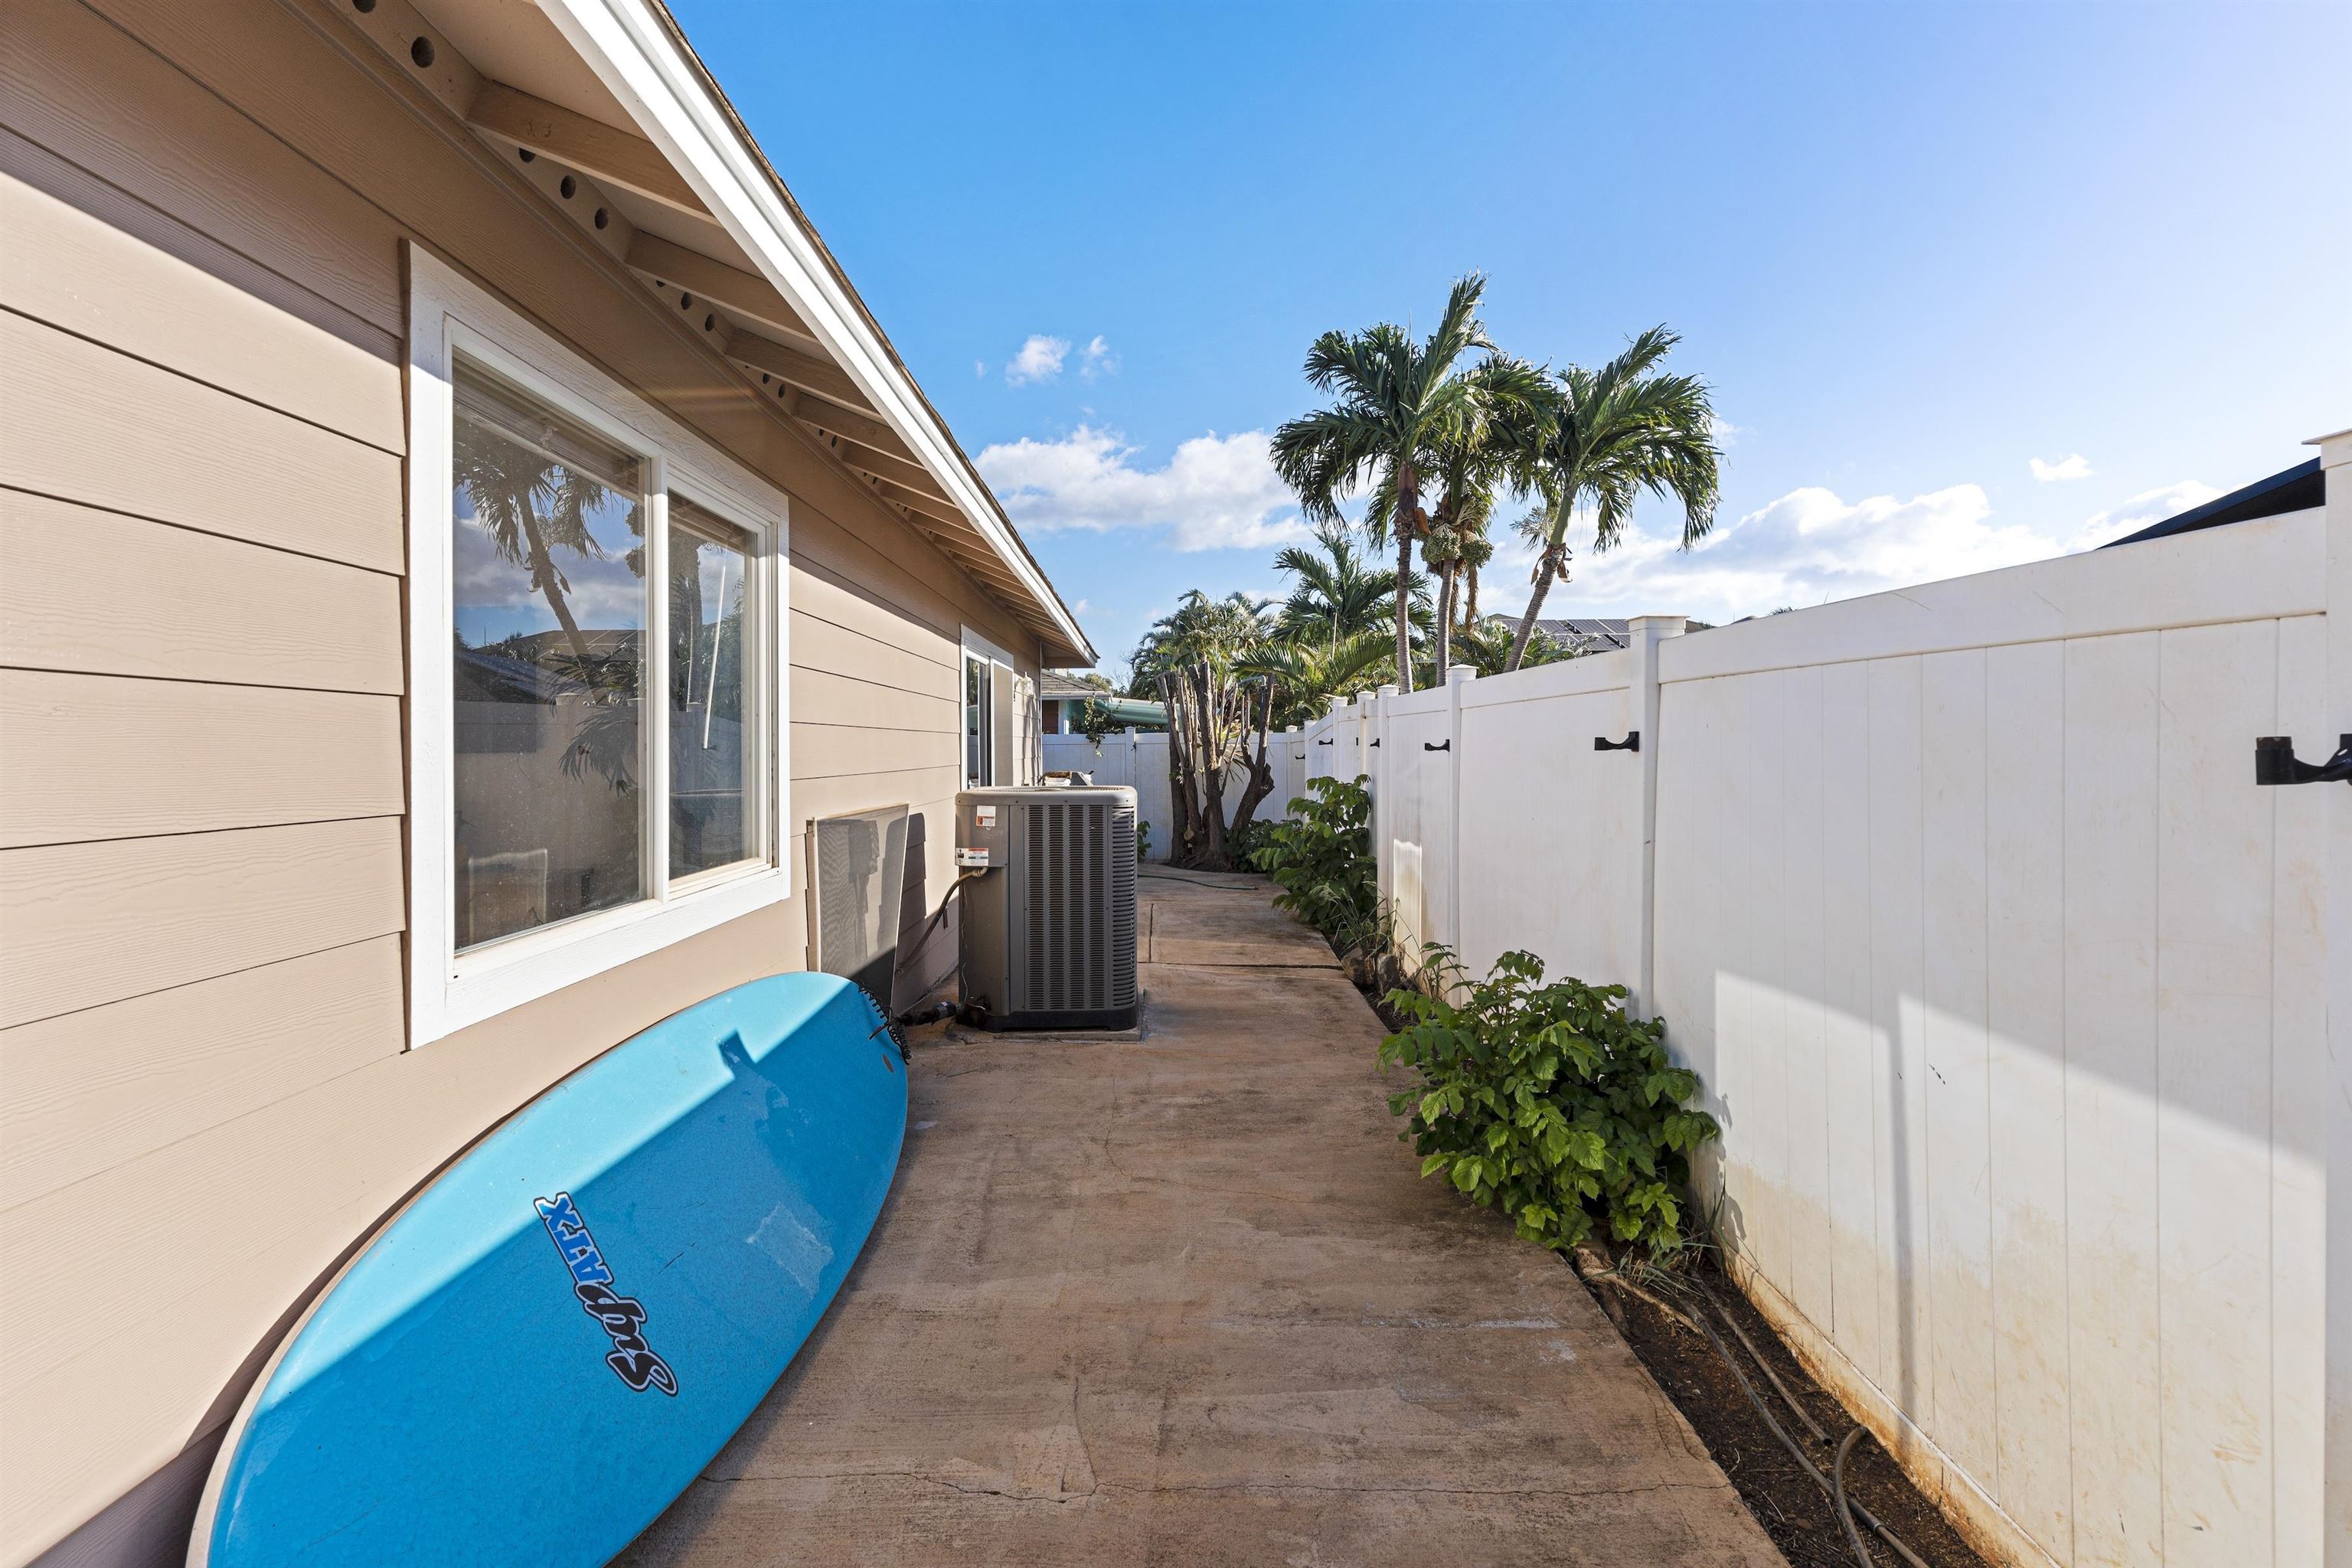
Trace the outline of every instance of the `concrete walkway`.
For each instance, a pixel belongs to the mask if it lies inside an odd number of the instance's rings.
[[[1395,1134],[1373,1058],[1381,1028],[1316,936],[1272,910],[1262,880],[1145,876],[1141,916],[1149,1005],[1141,1038],[946,1036],[915,1047],[911,1130],[895,1194],[839,1302],[782,1382],[698,1483],[622,1560],[631,1564],[1447,1564],[1780,1565],[1781,1560],[1696,1438],[1563,1265],[1430,1181]]]

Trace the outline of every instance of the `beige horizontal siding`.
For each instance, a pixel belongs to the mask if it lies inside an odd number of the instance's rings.
[[[894,637],[879,635],[891,613],[866,605],[814,606],[803,602],[817,596],[824,580],[795,573],[792,586],[792,658],[794,666],[846,676],[961,702],[961,685],[954,644],[924,632],[936,652],[909,650],[903,631]]]
[[[905,805],[915,810],[952,805],[953,795],[961,786],[961,773],[954,765],[948,765],[794,781],[792,804],[796,816],[803,823],[816,819],[851,814],[884,805]],[[952,815],[929,826],[932,835],[952,837]]]
[[[73,0],[11,0],[6,49],[0,51],[0,119],[28,140],[350,310],[391,335],[404,332],[396,228],[377,210],[269,132],[232,110],[169,62]],[[202,20],[226,21],[214,6]]]
[[[943,690],[928,693],[909,692],[887,684],[794,664],[792,675],[790,712],[795,724],[833,724],[930,733],[954,731],[961,723],[961,703]]]
[[[0,314],[0,376],[10,415],[0,426],[0,484],[385,571],[403,569],[399,458],[15,314]]]
[[[0,664],[29,668],[398,695],[404,688],[400,578],[389,574],[17,491],[0,492]]]
[[[0,848],[396,815],[405,809],[399,700],[394,697],[23,670],[0,670]]]
[[[401,374],[398,363],[369,353],[32,185],[0,174],[0,305],[243,397],[395,453],[405,449]]]
[[[386,936],[0,1031],[0,1072],[8,1088],[0,1103],[0,1205],[14,1207],[400,1051],[404,1048],[402,943]]]
[[[400,818],[380,818],[0,851],[0,1027],[45,1018],[404,929]]]
[[[795,721],[793,726],[792,774],[794,781],[893,772],[919,768],[954,765],[961,737],[948,732],[914,733],[888,730]]]
[[[0,110],[0,171],[131,237],[177,258],[242,292],[391,364],[398,365],[403,350],[400,337],[156,206],[9,129]]]

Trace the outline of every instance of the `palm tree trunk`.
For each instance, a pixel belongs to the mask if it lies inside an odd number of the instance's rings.
[[[1516,671],[1520,668],[1532,637],[1543,603],[1563,557],[1564,546],[1555,545],[1547,548],[1539,564],[1528,605],[1515,637],[1506,668],[1507,671]]]
[[[1433,666],[1435,683],[1441,687],[1446,682],[1450,660],[1450,637],[1452,625],[1455,579],[1458,569],[1454,562],[1449,562],[1439,570],[1439,598]]]
[[[1400,692],[1409,693],[1413,689],[1411,657],[1411,626],[1409,612],[1412,539],[1409,521],[1401,516],[1398,521],[1398,582],[1394,616],[1396,645],[1397,682]],[[1401,506],[1401,513],[1408,510]]]
[[[558,576],[539,530],[535,512],[527,501],[520,509],[520,519],[525,537],[532,575],[564,633],[575,658],[582,662],[583,678],[590,657],[590,649],[557,584]]]
[[[1463,624],[1466,626],[1475,626],[1477,620],[1477,604],[1479,579],[1479,569],[1475,563],[1466,568],[1466,603]]]

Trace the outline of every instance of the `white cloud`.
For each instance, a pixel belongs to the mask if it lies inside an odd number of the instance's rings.
[[[1013,358],[1004,368],[1007,384],[1016,386],[1059,376],[1072,346],[1070,341],[1041,334],[1033,334],[1026,338]]]
[[[1073,616],[1084,615],[1089,612],[1092,606],[1089,599],[1082,597],[1073,603],[1068,606]]]
[[[2047,558],[2061,549],[2056,541],[2021,526],[1993,524],[1987,493],[1976,484],[1962,484],[1902,500],[1885,495],[1849,502],[1823,487],[1800,489],[1717,529],[1693,551],[1680,552],[1670,512],[1654,531],[1636,528],[1612,552],[1592,555],[1580,548],[1571,561],[1572,581],[1551,589],[1547,614],[1570,615],[1611,611],[1680,613],[1718,624],[1788,605],[1803,606]],[[1533,553],[1516,541],[1501,551],[1491,576],[1496,602],[1523,605]],[[1581,544],[1591,538],[1590,521],[1582,520],[1570,535]]]
[[[1116,374],[1119,368],[1119,360],[1104,337],[1097,333],[1081,350],[1082,363],[1079,374],[1082,379],[1090,383],[1099,376]]]
[[[1042,531],[1165,527],[1175,549],[1260,548],[1308,538],[1290,492],[1273,471],[1265,431],[1200,436],[1181,443],[1162,468],[1140,468],[1132,462],[1138,450],[1112,431],[1083,425],[1058,441],[1023,440],[989,446],[974,460],[1018,526]]]
[[[2050,528],[1996,522],[1984,489],[1965,483],[1905,500],[1883,495],[1849,502],[1823,487],[1801,488],[1734,521],[1719,521],[1712,534],[1689,552],[1679,551],[1672,508],[1654,508],[1653,527],[1633,529],[1615,551],[1591,553],[1591,519],[1580,516],[1572,529],[1571,582],[1554,584],[1545,603],[1547,616],[1683,613],[1717,624],[1788,606],[1801,607],[2015,565],[2095,547],[2212,499],[2220,492],[2196,479],[2152,489],[2091,517],[2068,537],[2063,523]],[[1523,542],[1498,530],[1496,558],[1483,576],[1481,599],[1507,613],[1523,606],[1536,554]]]
[[[2222,492],[2197,479],[2186,479],[2137,494],[2117,507],[2100,511],[2088,518],[2064,547],[2070,552],[2095,548],[2219,497]]]
[[[2084,458],[2077,452],[2053,463],[2037,457],[2030,459],[2030,468],[2034,479],[2042,482],[2067,481],[2091,477],[2094,471]]]
[[[1710,434],[1717,447],[1727,449],[1734,446],[1741,436],[1753,434],[1753,428],[1739,426],[1717,415],[1711,415],[1710,419]]]

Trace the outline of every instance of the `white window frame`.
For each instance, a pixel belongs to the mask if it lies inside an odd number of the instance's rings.
[[[646,401],[412,241],[408,243],[408,643],[410,1047],[421,1046],[791,897],[788,653],[789,498],[694,431]],[[646,737],[643,844],[648,887],[639,900],[456,952],[453,900],[455,886],[452,532],[454,471],[452,365],[460,353],[556,409],[646,458],[646,679],[642,704]],[[667,498],[674,490],[741,528],[757,542],[755,581],[748,582],[761,646],[743,664],[763,731],[764,796],[756,822],[759,858],[669,882],[667,879],[667,688],[651,661],[667,650]]]

